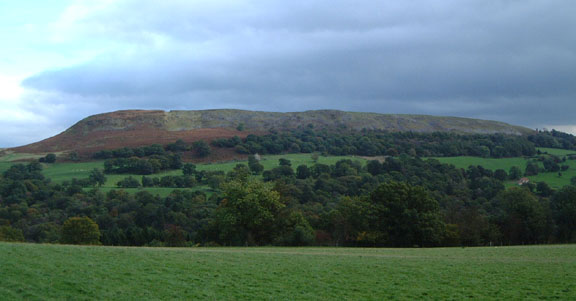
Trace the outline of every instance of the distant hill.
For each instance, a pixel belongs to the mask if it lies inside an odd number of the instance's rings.
[[[281,131],[310,125],[316,128],[347,128],[356,130],[371,129],[394,131],[475,133],[491,134],[496,133],[519,135],[533,133],[530,129],[500,122],[456,117],[442,117],[422,115],[406,115],[348,112],[332,110],[322,110],[284,113],[222,109],[220,110],[172,111],[150,110],[138,110],[118,111],[90,116],[80,121],[65,131],[53,137],[24,146],[13,148],[14,151],[34,153],[69,151],[73,150],[84,153],[105,149],[113,149],[126,146],[130,147],[157,143],[166,144],[181,139],[187,142],[237,136],[244,137],[249,134],[263,134],[273,130]]]

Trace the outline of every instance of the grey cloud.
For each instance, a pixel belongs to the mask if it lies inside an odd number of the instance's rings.
[[[289,111],[326,108],[362,111],[454,115],[495,119],[527,125],[575,123],[570,113],[576,109],[576,38],[571,32],[576,26],[574,5],[569,0],[528,1],[343,1],[184,1],[146,2],[121,1],[109,9],[87,17],[79,25],[88,34],[108,37],[132,50],[128,52],[121,49],[80,65],[39,73],[24,81],[24,86],[43,91],[49,91],[61,96],[43,99],[49,103],[71,106],[73,101],[101,111],[128,108],[190,109],[220,107]]]

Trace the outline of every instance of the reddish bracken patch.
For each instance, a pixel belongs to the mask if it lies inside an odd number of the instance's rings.
[[[189,143],[200,140],[210,141],[220,138],[230,138],[236,136],[243,138],[250,134],[264,134],[259,132],[237,131],[239,130],[220,128],[207,128],[182,131],[168,131],[155,129],[119,131],[98,131],[85,134],[74,134],[70,132],[64,132],[59,135],[31,144],[11,149],[18,152],[30,153],[67,152],[77,151],[81,158],[89,158],[92,153],[102,150],[110,150],[125,147],[136,147],[157,144],[165,145],[174,142],[179,139]],[[213,154],[205,159],[195,159],[189,154],[184,155],[185,161],[219,161],[235,159],[239,159],[245,157],[238,154],[231,149],[213,148]]]

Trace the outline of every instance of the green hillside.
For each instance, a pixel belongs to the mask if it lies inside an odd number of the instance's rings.
[[[470,166],[481,166],[487,169],[493,170],[502,169],[508,172],[512,166],[519,167],[523,172],[527,164],[533,159],[520,157],[514,158],[501,158],[499,159],[463,156],[457,157],[442,157],[434,158],[443,163],[451,164],[457,167],[466,169]],[[538,162],[541,172],[537,175],[527,177],[532,183],[545,182],[553,188],[557,189],[570,184],[571,177],[576,177],[576,160],[566,160],[566,162],[561,163],[569,166],[568,170],[561,172],[560,176],[558,172],[544,172],[542,163]],[[576,153],[575,151],[559,149],[543,148],[538,148],[541,152],[558,156],[564,156]],[[516,181],[509,181],[506,185],[511,186],[516,185]]]
[[[60,183],[64,181],[69,181],[74,178],[79,179],[88,177],[90,172],[95,168],[100,169],[104,168],[103,161],[88,162],[70,163],[71,162],[48,164],[43,164],[43,174],[55,183]],[[264,166],[265,170],[269,170],[279,165],[278,159],[283,158],[290,160],[294,169],[300,165],[306,165],[310,166],[315,164],[311,154],[285,154],[283,155],[270,155],[262,156],[261,163]],[[241,160],[227,162],[197,164],[197,170],[206,171],[218,171],[229,172],[238,164],[247,164],[247,161]],[[139,179],[143,176],[132,174],[107,174],[107,183],[100,188],[104,193],[113,189],[118,189],[116,183],[129,176]],[[342,159],[349,159],[357,161],[365,162],[367,159],[351,156],[318,156],[318,163],[331,165]],[[123,188],[127,191],[134,192],[145,190],[162,196],[166,196],[176,188],[170,188],[152,187],[150,188]],[[149,175],[150,178],[167,176],[168,175],[182,175],[182,170],[172,170],[156,174]],[[0,162],[0,172],[10,167],[13,163],[7,163]],[[208,187],[202,186],[192,189],[209,192]]]
[[[257,300],[331,300],[354,299],[359,300],[406,299],[498,299],[502,300],[541,299],[576,299],[576,245],[518,247],[407,249],[292,248],[189,248],[185,249],[106,247],[91,247],[0,243],[0,276],[0,296],[5,299],[132,299],[198,299],[227,300],[234,299]]]

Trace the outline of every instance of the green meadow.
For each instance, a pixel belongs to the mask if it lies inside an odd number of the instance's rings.
[[[55,183],[60,183],[64,181],[69,181],[75,178],[79,179],[88,177],[90,172],[95,168],[100,169],[104,168],[104,161],[95,161],[91,162],[78,162],[80,163],[69,162],[49,164],[43,164],[43,171],[44,175]],[[294,169],[299,165],[311,165],[315,164],[311,154],[286,154],[282,155],[270,155],[262,156],[260,161],[266,170],[279,166],[279,159],[284,158],[290,160]],[[226,172],[230,171],[238,164],[247,164],[247,160],[239,160],[227,162],[197,164],[197,170],[208,171],[222,171]],[[100,188],[103,192],[107,192],[113,189],[118,189],[116,183],[125,178],[130,176],[140,179],[142,175],[124,174],[109,174],[105,185]],[[364,163],[367,159],[351,156],[319,156],[317,162],[324,164],[334,164],[338,161],[344,159],[350,159]],[[129,192],[146,191],[163,196],[169,195],[175,188],[165,188],[155,187],[153,188],[123,188]],[[182,170],[172,170],[148,176],[149,177],[161,177],[169,175],[182,175]],[[190,190],[200,190],[209,193],[210,189],[204,185]],[[6,170],[12,163],[5,165]],[[3,166],[0,162],[0,169]]]
[[[530,159],[521,157],[499,159],[464,156],[457,157],[440,157],[434,158],[443,163],[451,164],[457,167],[466,169],[471,165],[479,165],[491,170],[501,169],[508,171],[512,166],[516,166],[523,170]],[[44,175],[55,183],[59,183],[76,178],[86,178],[92,169],[96,168],[103,169],[103,161],[74,163],[69,162],[50,164],[44,164]],[[561,176],[557,173],[542,172],[535,176],[527,177],[534,183],[542,181],[557,189],[569,184],[572,177],[576,177],[576,160],[568,160],[562,164],[570,165],[569,170],[562,172]],[[278,166],[278,159],[285,158],[291,161],[294,168],[301,164],[310,166],[314,164],[311,154],[286,154],[282,155],[263,155],[261,162],[267,170]],[[238,164],[242,163],[247,164],[244,159],[235,161],[197,164],[197,169],[207,171],[222,171],[227,172],[231,170]],[[14,164],[14,160],[19,160],[35,158],[32,154],[9,154],[0,157],[0,172],[4,171]],[[105,192],[117,188],[117,182],[129,176],[140,178],[140,175],[121,174],[123,175],[107,175],[107,183],[100,189]],[[319,156],[317,162],[324,164],[333,164],[342,159],[349,159],[365,163],[367,159],[353,156]],[[170,188],[135,188],[125,190],[133,192],[143,190],[164,196],[168,195],[174,189]],[[543,153],[551,154],[559,156],[565,156],[576,153],[576,151],[548,148],[537,148]],[[168,175],[181,175],[181,170],[174,170],[153,175],[149,177],[160,177]],[[209,187],[198,187],[197,189],[209,192]],[[507,186],[514,186],[516,181],[508,181]]]
[[[443,163],[455,165],[455,167],[465,169],[472,165],[475,166],[480,165],[487,169],[493,170],[502,169],[508,172],[512,166],[517,166],[523,171],[531,158],[524,158],[520,157],[512,158],[499,158],[501,159],[461,156],[459,157],[440,157],[434,158]],[[545,182],[553,188],[557,189],[570,184],[570,180],[572,177],[576,177],[576,160],[567,160],[561,164],[565,164],[569,166],[568,170],[561,172],[560,176],[558,172],[542,172],[543,166],[540,161],[539,164],[541,171],[538,175],[528,177],[532,183]],[[558,156],[564,156],[576,153],[575,151],[559,149],[545,148],[538,148],[541,152]],[[506,185],[511,186],[516,185],[516,181],[509,181]]]
[[[102,247],[0,243],[0,297],[7,299],[45,300],[50,299],[113,299],[147,300],[152,299],[271,300],[319,300],[448,299],[452,300],[477,299],[523,300],[528,299],[576,299],[576,245],[509,247],[409,249],[315,248],[154,248]]]

